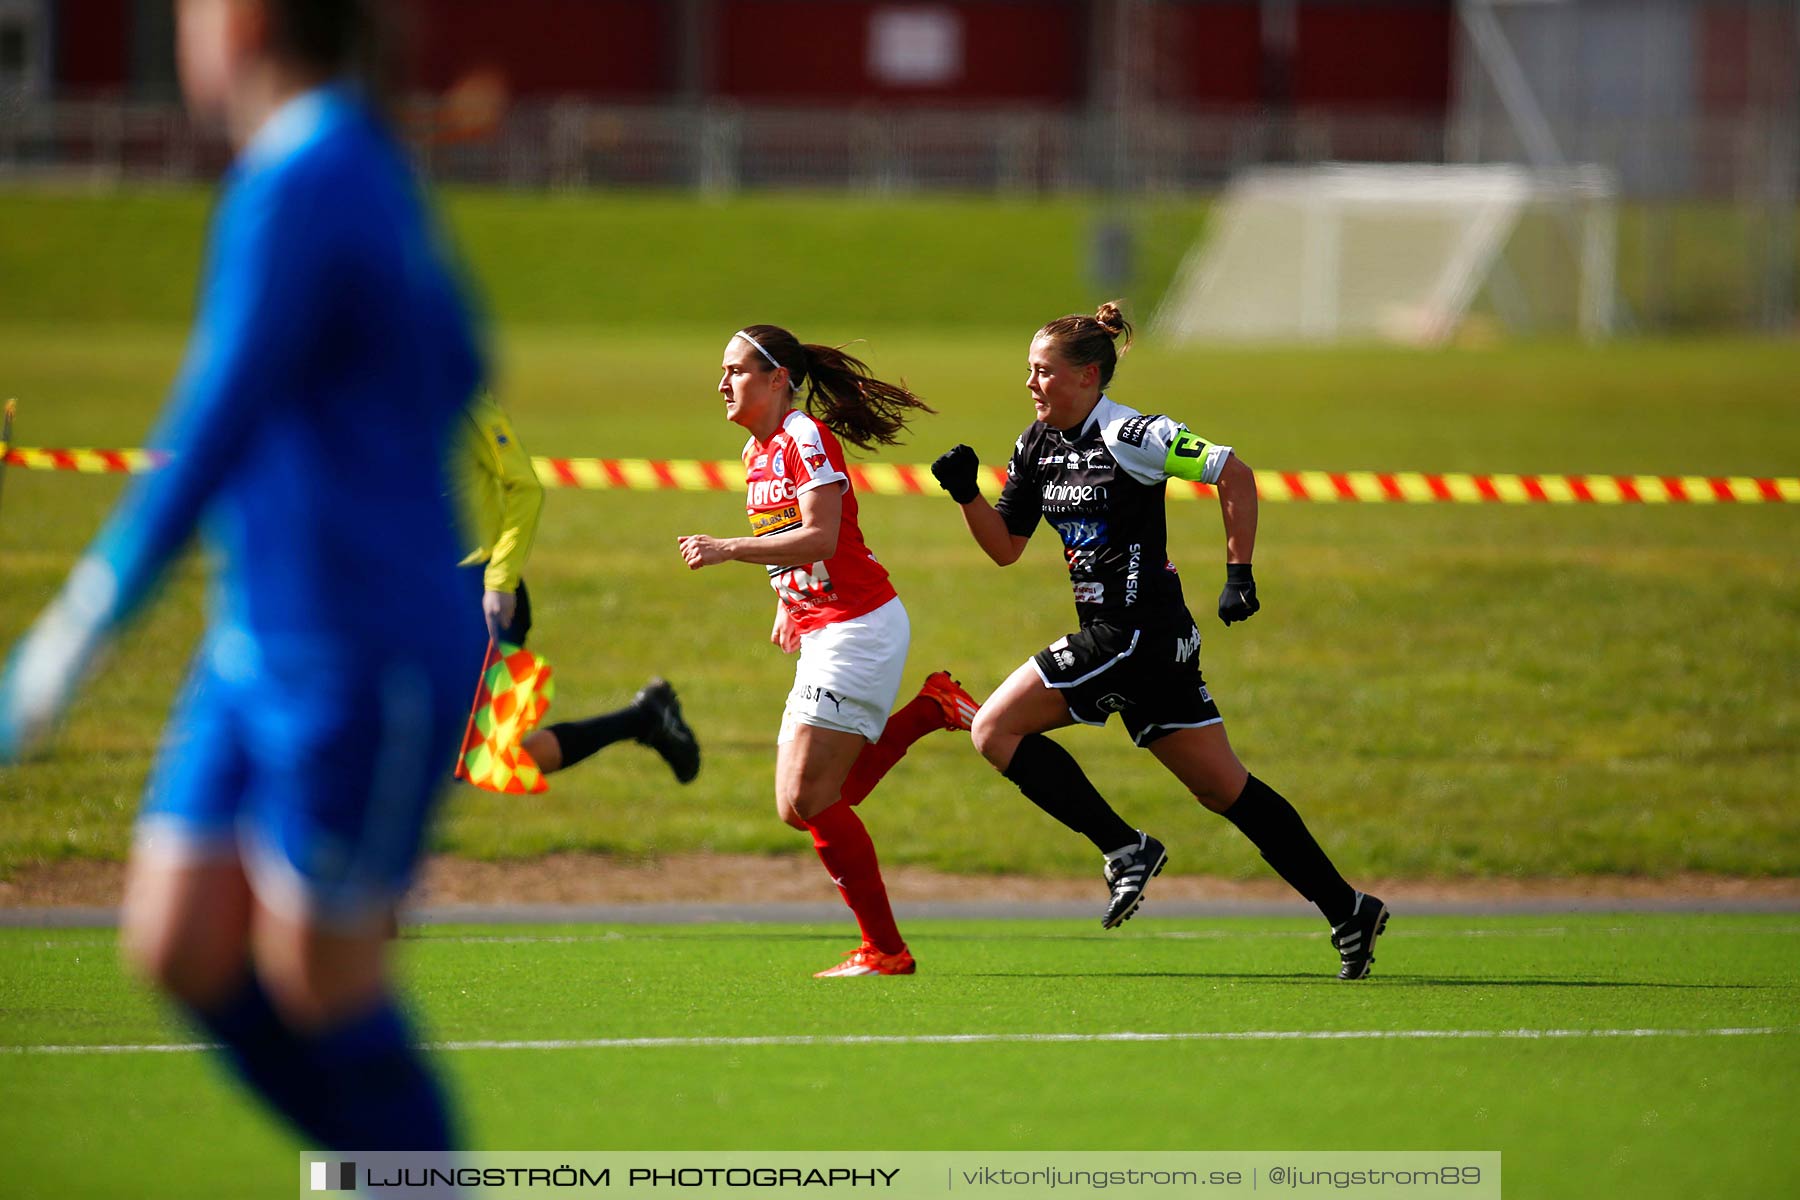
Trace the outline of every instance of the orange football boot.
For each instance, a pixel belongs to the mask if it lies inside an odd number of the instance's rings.
[[[943,711],[946,729],[969,731],[980,704],[946,671],[941,670],[932,673],[928,676],[919,694],[936,702]]]
[[[845,956],[845,961],[833,967],[815,973],[815,978],[825,978],[876,975],[910,975],[915,973],[916,967],[915,960],[908,950],[904,948],[896,954],[885,954],[866,942]]]

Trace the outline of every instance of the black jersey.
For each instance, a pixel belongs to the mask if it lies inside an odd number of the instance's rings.
[[[1215,484],[1232,448],[1208,443],[1165,415],[1143,415],[1102,395],[1087,420],[1077,430],[1063,431],[1035,421],[1017,440],[998,509],[1013,535],[1030,537],[1040,516],[1057,531],[1063,543],[1081,626],[1099,622],[1131,628],[1154,627],[1188,620],[1179,578],[1166,550],[1165,488],[1170,475]]]

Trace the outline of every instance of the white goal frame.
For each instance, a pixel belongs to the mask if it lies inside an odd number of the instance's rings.
[[[1615,189],[1607,171],[1590,166],[1544,171],[1511,164],[1452,165],[1326,164],[1320,166],[1255,168],[1236,175],[1216,204],[1209,234],[1189,251],[1151,321],[1152,331],[1172,341],[1329,341],[1379,339],[1426,346],[1441,344],[1455,334],[1484,283],[1494,274],[1509,238],[1529,212],[1542,209],[1555,218],[1577,285],[1576,324],[1581,336],[1592,341],[1611,335],[1615,319]],[[1359,216],[1394,224],[1410,214],[1439,226],[1438,244],[1413,246],[1390,278],[1380,278],[1365,260],[1358,277],[1350,278],[1344,228]],[[1359,295],[1360,303],[1345,305],[1346,290]]]

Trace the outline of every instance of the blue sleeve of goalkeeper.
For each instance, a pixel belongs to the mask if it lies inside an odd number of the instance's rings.
[[[285,392],[283,381],[293,379],[316,332],[320,309],[316,302],[327,262],[319,244],[325,225],[298,211],[306,202],[305,188],[263,177],[234,180],[222,197],[212,225],[198,315],[183,365],[148,445],[169,455],[165,466],[140,480],[119,504],[91,548],[89,557],[113,576],[106,627],[123,622],[145,602],[165,568],[191,538],[205,508],[238,459],[244,443]]]

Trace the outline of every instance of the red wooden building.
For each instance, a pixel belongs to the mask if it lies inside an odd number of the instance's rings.
[[[1123,85],[1139,98],[1172,107],[1379,111],[1416,116],[1443,115],[1451,95],[1452,10],[1447,0],[617,0],[394,0],[409,41],[412,82],[424,90],[442,90],[475,72],[501,77],[514,100],[573,97],[602,102],[728,103],[780,107],[903,106],[1077,108],[1105,103]],[[0,23],[13,18],[25,28],[27,55],[44,64],[36,91],[53,98],[173,98],[172,24],[167,0],[0,0]]]

